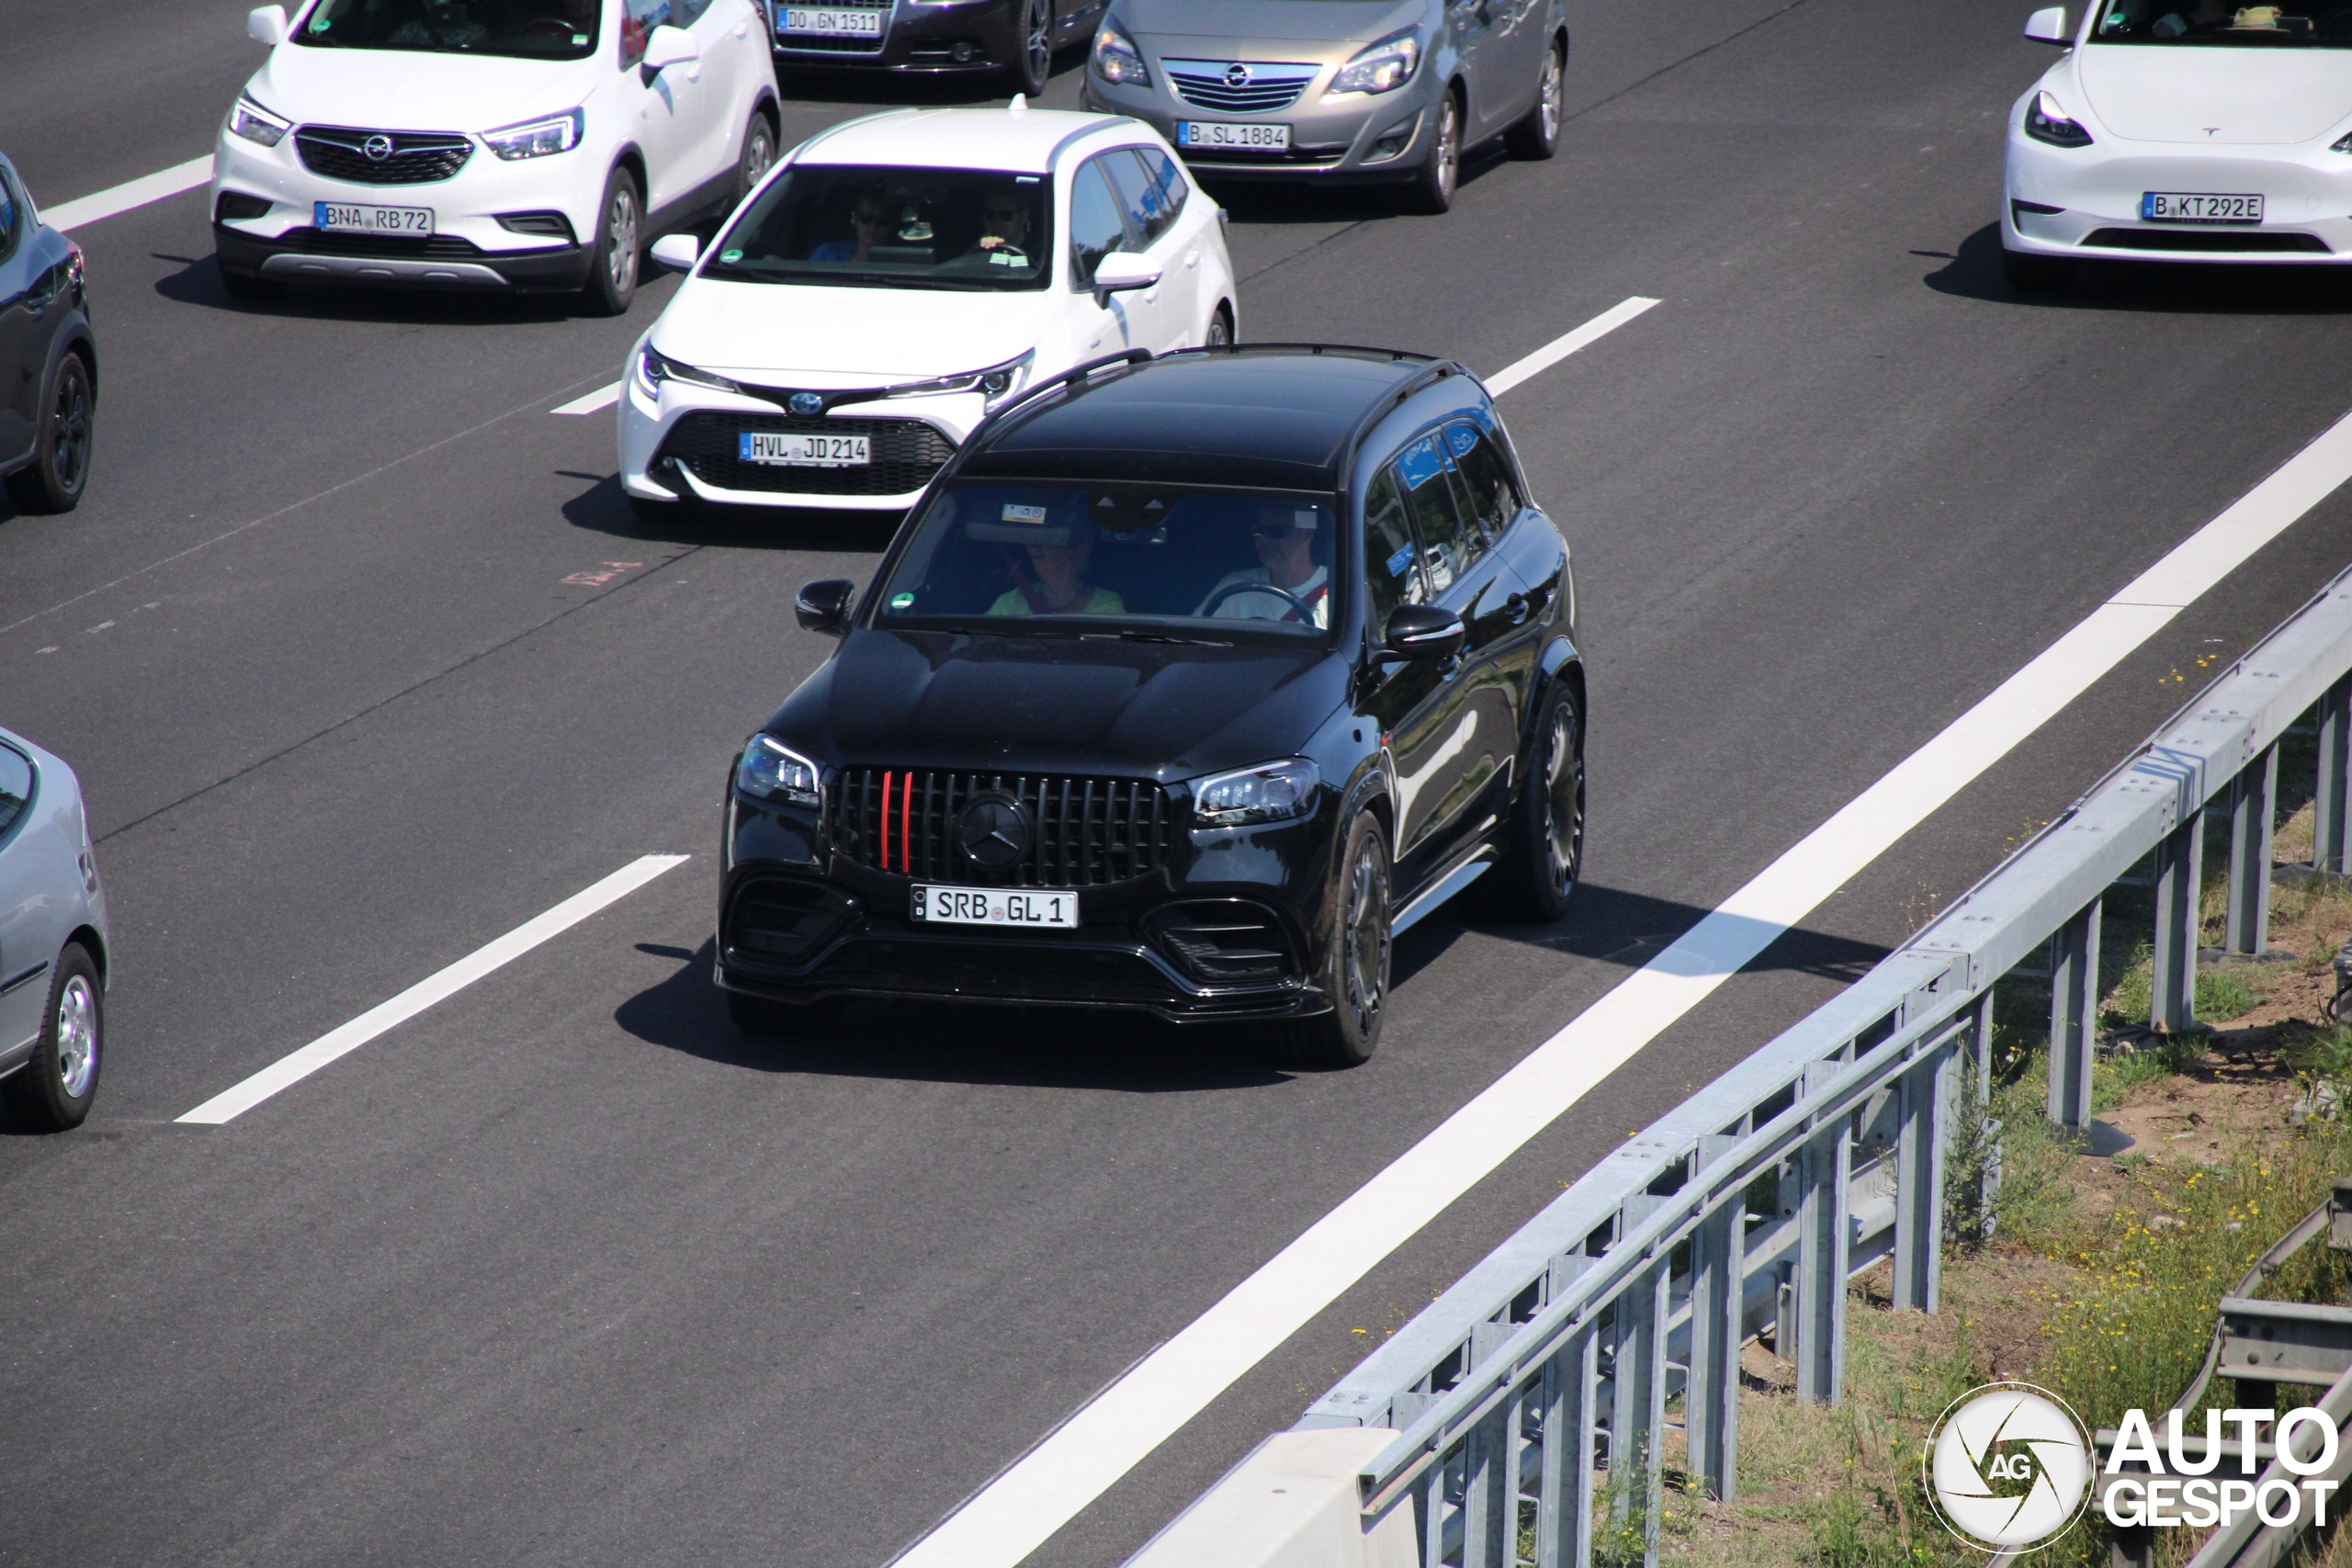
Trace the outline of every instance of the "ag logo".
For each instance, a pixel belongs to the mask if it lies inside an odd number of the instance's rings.
[[[2075,1415],[2053,1395],[2027,1383],[2001,1382],[1976,1389],[1946,1410],[1930,1434],[1921,1459],[1928,1490],[1945,1526],[1967,1544],[1989,1552],[2038,1546],[2059,1537],[2081,1517],[2088,1501],[2091,1467],[2088,1436]]]

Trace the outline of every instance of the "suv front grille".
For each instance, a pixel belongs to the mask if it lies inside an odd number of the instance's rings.
[[[1163,788],[1146,781],[969,772],[853,767],[842,769],[826,794],[827,826],[834,852],[868,868],[949,884],[1071,888],[1121,882],[1157,872],[1166,861],[1175,816]],[[957,818],[975,795],[998,791],[1019,801],[1028,825],[1029,844],[1023,857],[1001,873],[984,873],[966,859],[955,840]]]
[[[797,51],[878,54],[888,36],[892,0],[827,0],[826,8],[836,10],[871,10],[882,12],[882,33],[872,38],[787,33],[785,28],[785,0],[774,0],[770,6],[770,25],[775,49]]]
[[[470,242],[455,235],[414,236],[374,235],[296,228],[266,239],[270,246],[306,254],[344,255],[375,258],[417,258],[434,260],[469,260],[481,258],[487,254]]]
[[[1162,60],[1175,92],[1182,100],[1199,107],[1229,113],[1265,113],[1285,108],[1295,102],[1321,68],[1309,64]],[[1247,74],[1238,84],[1232,78],[1237,69]]]
[[[686,413],[676,422],[655,460],[674,459],[707,485],[735,491],[806,494],[876,496],[904,495],[922,490],[954,453],[956,447],[935,427],[919,420],[808,417],[757,413],[725,413],[706,411]],[[742,462],[739,436],[745,432],[869,436],[871,462],[865,466],[838,468],[794,467]]]
[[[469,159],[474,147],[467,137],[452,133],[397,132],[306,125],[295,131],[297,147],[306,169],[324,176],[354,183],[379,185],[408,185],[437,182],[454,176]],[[383,158],[371,157],[366,149],[373,139],[380,139],[390,145]]]

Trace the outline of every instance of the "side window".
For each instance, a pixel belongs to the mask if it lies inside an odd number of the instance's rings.
[[[699,20],[707,11],[714,0],[673,0],[675,12],[672,25],[689,27]]]
[[[0,260],[5,260],[15,252],[26,225],[24,221],[24,204],[17,195],[13,182],[6,172],[0,172]]]
[[[5,838],[29,801],[32,784],[32,773],[28,761],[11,748],[0,744],[0,838]]]
[[[673,0],[624,0],[620,29],[621,68],[625,70],[637,66],[644,56],[650,33],[655,27],[679,24],[674,15]]]
[[[1509,464],[1493,439],[1477,423],[1465,420],[1448,424],[1443,432],[1448,452],[1452,456],[1468,503],[1468,509],[1489,544],[1500,538],[1523,504]]]
[[[1167,157],[1154,151],[1125,149],[1104,155],[1100,162],[1112,179],[1139,249],[1150,247],[1171,227],[1182,207],[1185,188],[1181,175]],[[1151,164],[1155,158],[1161,167],[1156,170]]]
[[[1422,602],[1421,579],[1416,566],[1417,551],[1396,479],[1390,469],[1383,468],[1365,491],[1362,558],[1367,594],[1367,629],[1376,640],[1384,632],[1388,617],[1400,604]]]
[[[1069,223],[1072,285],[1077,290],[1091,288],[1096,268],[1105,255],[1126,246],[1127,239],[1119,206],[1103,178],[1099,157],[1078,169],[1072,180]]]
[[[1444,593],[1483,552],[1484,546],[1475,529],[1466,526],[1454,505],[1444,460],[1434,435],[1419,437],[1400,453],[1394,465],[1404,490],[1407,508],[1411,517],[1433,594]]]

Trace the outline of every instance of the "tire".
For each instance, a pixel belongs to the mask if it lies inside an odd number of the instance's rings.
[[[1235,338],[1232,312],[1227,305],[1220,302],[1213,315],[1204,338],[1204,345],[1211,348],[1225,348],[1233,344]]]
[[[1529,161],[1545,161],[1554,157],[1557,150],[1563,114],[1566,43],[1556,38],[1547,50],[1536,102],[1524,118],[1505,131],[1506,148],[1512,158]]]
[[[2064,288],[2070,280],[2072,264],[2062,259],[2023,254],[2005,249],[2001,252],[2004,278],[2012,292],[2020,295],[2038,295],[2052,293]]]
[[[642,198],[635,179],[626,168],[615,168],[609,175],[599,209],[596,240],[588,277],[582,293],[585,312],[602,316],[620,316],[628,310],[638,284],[642,246]]]
[[[747,128],[739,162],[737,205],[751,195],[774,164],[776,152],[776,133],[764,112],[755,112]]]
[[[248,302],[275,300],[283,298],[288,286],[281,281],[233,271],[221,267],[220,277],[224,290],[232,299]]]
[[[1549,924],[1565,916],[1581,870],[1585,783],[1582,751],[1582,718],[1573,691],[1562,681],[1549,685],[1538,714],[1521,787],[1511,809],[1503,861],[1476,886],[1488,889],[1483,902],[1491,913],[1504,919]]]
[[[6,487],[11,504],[20,513],[63,513],[76,507],[85,489],[92,456],[96,395],[87,366],[78,352],[69,351],[62,359],[41,401],[37,451],[29,464],[6,477]]]
[[[1324,968],[1330,983],[1333,1010],[1290,1025],[1288,1056],[1300,1066],[1340,1069],[1363,1064],[1374,1054],[1382,1026],[1391,969],[1391,872],[1385,838],[1379,818],[1368,811],[1359,811],[1349,825],[1341,855],[1331,931]]]
[[[724,993],[730,1021],[740,1032],[760,1039],[803,1037],[822,1031],[838,1011],[837,1005],[828,1002],[797,1004],[759,998],[734,991]]]
[[[32,1058],[0,1084],[0,1089],[18,1124],[40,1132],[65,1131],[80,1124],[86,1117],[97,1089],[102,1057],[103,991],[93,958],[84,947],[74,942],[64,947],[53,972],[42,1027]]]
[[[1051,73],[1054,28],[1053,0],[1023,0],[1020,15],[1020,55],[1005,69],[1012,91],[1033,98],[1044,91]]]
[[[1449,211],[1457,186],[1460,163],[1461,113],[1459,99],[1449,90],[1441,99],[1437,131],[1424,164],[1411,181],[1410,209],[1425,214],[1437,215]]]

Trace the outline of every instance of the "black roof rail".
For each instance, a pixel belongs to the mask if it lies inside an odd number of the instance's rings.
[[[1272,351],[1317,355],[1340,354],[1385,359],[1395,362],[1431,362],[1437,357],[1415,351],[1363,345],[1317,343],[1300,341],[1252,341],[1248,343],[1231,343],[1170,351],[1165,357],[1174,357],[1181,355],[1222,353],[1232,354]]]

